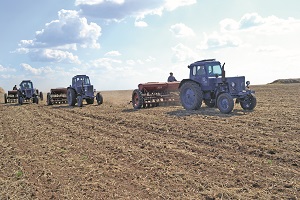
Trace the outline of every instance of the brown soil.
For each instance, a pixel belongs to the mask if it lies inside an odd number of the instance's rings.
[[[300,199],[300,108],[299,104],[300,84],[271,85],[253,86],[252,89],[256,90],[257,106],[253,112],[245,112],[237,104],[232,114],[221,114],[216,108],[207,108],[204,104],[199,111],[186,111],[181,106],[159,107],[135,110],[128,103],[131,98],[131,91],[102,92],[104,99],[104,105],[85,105],[81,108],[64,105],[46,106],[44,101],[39,104],[25,104],[21,106],[14,104],[0,104],[0,199],[206,199]]]

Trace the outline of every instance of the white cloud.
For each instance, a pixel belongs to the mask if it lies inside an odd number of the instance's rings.
[[[135,21],[135,26],[138,27],[147,27],[148,25],[146,22],[142,21]]]
[[[177,8],[182,6],[186,6],[191,5],[197,3],[197,0],[166,0],[166,2],[164,6],[167,10],[171,11],[176,9]]]
[[[81,63],[78,58],[78,56],[75,56],[71,53],[67,51],[64,51],[52,49],[42,49],[40,50],[32,50],[29,54],[30,57],[32,61],[47,62],[55,62],[64,63],[79,64]]]
[[[117,64],[121,64],[122,62],[122,60],[115,59],[109,58],[99,58],[99,59],[92,61],[91,62],[91,67],[100,68],[104,69],[113,70],[115,65]]]
[[[241,45],[241,42],[239,38],[234,36],[223,34],[221,35],[216,32],[214,32],[210,35],[204,34],[204,39],[200,46],[197,47],[200,49],[209,49],[222,48],[233,47],[237,47]]]
[[[19,46],[26,48],[43,48],[56,47],[62,46],[66,47],[66,45],[78,45],[84,48],[98,48],[101,46],[96,42],[101,35],[101,27],[94,23],[88,23],[86,18],[80,18],[77,11],[67,10],[59,10],[58,15],[59,19],[51,21],[51,22],[46,24],[44,29],[36,32],[36,38],[33,40],[21,40]]]
[[[65,50],[71,50],[76,51],[78,46],[85,48],[100,48],[100,44],[98,43],[98,39],[101,35],[101,27],[94,23],[88,23],[86,18],[79,17],[78,12],[70,10],[60,10],[58,13],[58,20],[54,20],[46,24],[44,29],[37,31],[35,39],[31,40],[21,40],[19,44],[19,48],[15,52],[26,54],[29,54],[32,61],[51,62],[56,62],[73,63],[80,64],[78,57],[73,55],[74,54]]]
[[[121,56],[121,53],[118,51],[111,51],[109,52],[108,52],[104,55],[107,56]]]
[[[0,64],[0,72],[8,72],[11,71],[9,72],[17,71],[13,68],[11,68],[5,67]]]
[[[128,60],[127,59],[126,64],[131,65],[135,65],[137,63],[133,60]]]
[[[300,20],[297,20],[293,18],[283,19],[281,19],[277,17],[272,15],[272,16],[265,17],[265,18],[256,13],[246,13],[239,21],[233,20],[235,19],[230,19],[226,18],[220,22],[221,31],[223,32],[230,31],[251,31],[255,33],[272,35],[276,34],[280,34],[294,31],[295,27],[299,28],[300,26]]]
[[[193,30],[184,24],[182,23],[178,23],[176,24],[171,26],[170,31],[177,37],[185,37],[194,36],[195,34]]]
[[[49,67],[47,67],[35,68],[29,65],[30,64],[22,63],[21,66],[24,70],[29,72],[34,75],[38,75],[45,74],[53,73],[55,71],[53,70]]]
[[[147,60],[146,58],[146,62],[153,62],[157,60],[153,57],[151,56],[148,56]]]
[[[199,58],[199,54],[198,56],[193,50],[186,46],[180,43],[181,44],[178,44],[174,47],[172,48],[173,54],[173,61],[174,63],[181,62],[188,62],[196,60]]]
[[[179,7],[191,5],[197,3],[197,0],[149,0],[145,1],[137,0],[82,0],[76,0],[74,4],[80,8],[80,13],[86,16],[90,16],[103,19],[117,21],[121,20],[127,17],[135,17],[137,20],[142,19],[147,15],[161,15],[164,10],[168,11],[172,11]],[[138,21],[135,22],[136,26],[141,27],[145,27],[146,23]]]

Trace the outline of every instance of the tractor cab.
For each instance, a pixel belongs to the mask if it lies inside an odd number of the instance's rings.
[[[74,87],[84,85],[88,86],[86,85],[91,85],[89,77],[85,75],[77,75],[73,77],[72,82],[72,86]]]
[[[33,89],[33,83],[29,80],[23,80],[20,84],[20,89],[22,90]]]
[[[214,60],[216,59],[210,59],[206,60],[203,60],[195,62],[189,65],[188,67],[190,70],[190,79],[195,80],[203,80],[203,77],[208,78],[210,77],[217,78],[220,76],[222,76],[222,68],[220,62],[216,61]]]

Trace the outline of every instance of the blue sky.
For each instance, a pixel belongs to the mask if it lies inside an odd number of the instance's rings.
[[[90,76],[92,83],[97,90],[112,90],[135,89],[139,83],[156,81],[165,82],[171,70],[179,81],[189,76],[187,65],[197,60],[213,58],[226,63],[225,67],[227,76],[235,76],[244,75],[253,85],[269,83],[276,79],[287,78],[300,78],[299,66],[300,60],[300,11],[300,1],[294,0],[251,0],[247,1],[235,0],[220,1],[213,0],[65,0],[0,0],[0,24],[1,28],[0,41],[0,86],[7,91],[24,79],[31,79],[34,83],[35,87],[45,92],[52,88],[70,86],[72,76],[79,74],[86,74]]]

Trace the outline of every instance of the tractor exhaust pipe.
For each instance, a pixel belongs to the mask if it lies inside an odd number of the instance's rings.
[[[225,67],[225,62],[224,62],[221,69],[222,69],[222,82],[223,82],[227,81],[225,79],[225,72],[224,65]]]

